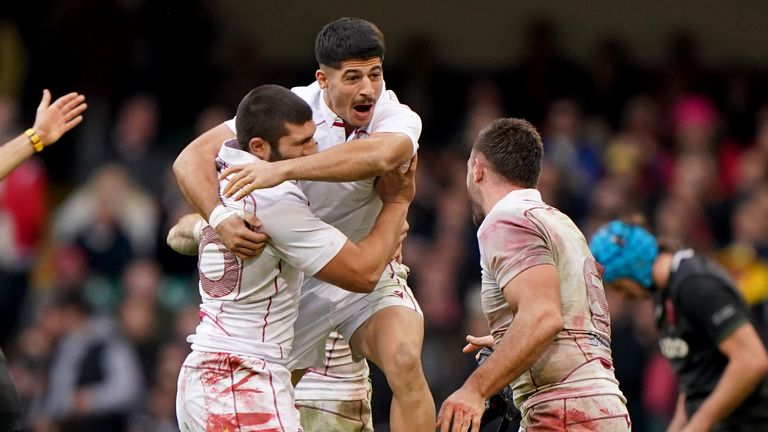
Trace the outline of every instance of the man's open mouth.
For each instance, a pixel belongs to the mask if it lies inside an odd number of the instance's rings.
[[[369,112],[373,108],[373,104],[357,104],[359,105],[354,105],[353,108],[356,112],[361,113],[365,113]]]

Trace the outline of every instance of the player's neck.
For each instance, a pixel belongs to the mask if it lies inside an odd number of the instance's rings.
[[[506,182],[493,182],[486,186],[483,191],[483,209],[486,214],[501,200],[507,196],[512,191],[526,189]]]
[[[670,276],[673,258],[674,254],[667,252],[660,252],[653,264],[652,269],[652,277],[657,287],[661,290],[666,290]]]

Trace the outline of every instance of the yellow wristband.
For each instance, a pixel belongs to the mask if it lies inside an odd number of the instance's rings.
[[[30,128],[24,132],[29,138],[36,152],[41,152],[44,146],[42,140],[34,129]]]

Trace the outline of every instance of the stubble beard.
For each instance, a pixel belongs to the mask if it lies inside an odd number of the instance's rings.
[[[478,228],[482,223],[486,216],[486,215],[481,206],[477,201],[470,197],[472,217],[474,225]]]

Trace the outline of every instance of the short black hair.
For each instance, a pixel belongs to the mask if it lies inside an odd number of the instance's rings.
[[[278,143],[279,139],[288,133],[286,124],[301,125],[312,119],[312,110],[304,100],[289,90],[281,86],[269,84],[257,87],[249,92],[242,100],[238,107],[236,117],[236,132],[238,144],[241,150],[249,151],[249,143],[251,139],[258,137],[266,141],[274,148]]]
[[[339,69],[342,62],[349,60],[366,60],[376,57],[384,58],[385,47],[384,36],[377,26],[370,22],[359,18],[344,17],[325,25],[317,35],[315,43],[315,51],[316,59],[319,64]]]
[[[526,188],[536,188],[542,165],[543,151],[543,143],[540,135],[533,125],[523,119],[509,118],[501,118],[494,121],[481,131],[472,148],[483,154],[496,171],[515,185]]]

